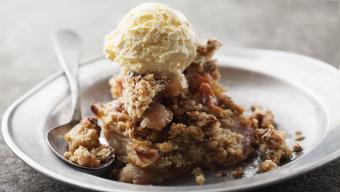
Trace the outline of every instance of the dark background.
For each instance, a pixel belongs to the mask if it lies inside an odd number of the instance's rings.
[[[17,98],[43,79],[59,68],[50,40],[51,34],[59,28],[70,28],[76,30],[83,38],[82,52],[84,58],[101,53],[104,35],[114,28],[121,17],[129,10],[144,1],[74,0],[57,0],[53,1],[41,0],[22,1],[18,0],[0,0],[0,115]],[[340,64],[339,47],[339,31],[338,1],[334,0],[218,0],[212,1],[178,0],[176,1],[161,1],[182,12],[189,18],[198,34],[203,38],[215,37],[221,41],[225,47],[232,47],[237,46],[284,50],[308,55],[327,62],[336,67]],[[0,191],[84,191],[50,179],[27,166],[13,154],[5,144],[0,134]],[[340,191],[340,159],[322,168],[284,183],[265,188],[260,191]]]

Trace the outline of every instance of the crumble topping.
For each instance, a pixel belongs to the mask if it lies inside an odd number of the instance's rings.
[[[64,157],[69,160],[80,165],[90,167],[95,167],[99,166],[100,162],[101,161],[95,158],[97,157],[93,154],[86,148],[82,146],[79,146],[75,151],[71,152],[69,151],[64,154]]]
[[[88,148],[92,148],[97,147],[101,144],[99,142],[100,128],[97,124],[97,120],[95,118],[87,117],[86,117],[81,120],[81,122],[71,129],[64,137],[65,141],[68,143],[68,147],[70,151],[74,151],[80,146],[81,146]]]
[[[206,63],[211,61],[212,59],[212,57],[217,49],[222,45],[220,42],[215,39],[208,39],[208,40],[205,44],[203,43],[198,46],[197,50],[197,54],[193,62],[201,65],[206,64]],[[218,70],[217,68],[213,67],[214,68],[217,70]]]
[[[99,142],[100,127],[99,127],[95,118],[85,117],[64,136],[65,141],[68,143],[68,151],[64,153],[64,157],[69,160],[82,166],[91,167],[98,167],[102,163],[109,159],[112,155],[114,151],[110,146],[106,145],[101,145]]]
[[[274,163],[278,164],[282,159],[286,159],[291,157],[292,153],[285,141],[285,132],[276,129],[274,121],[272,111],[263,111],[261,108],[257,107],[253,109],[253,113],[251,117],[251,123],[255,130],[255,138],[256,142],[259,146],[262,157],[263,155],[262,159],[266,160],[270,160]]]
[[[155,74],[137,75],[132,74],[128,76],[124,76],[122,84],[123,88],[123,94],[122,94],[124,105],[128,113],[131,118],[140,118],[152,102],[154,97],[165,88],[165,83],[166,83],[165,79],[160,78],[156,78]]]
[[[167,79],[162,76],[158,76],[154,74],[147,74],[143,75],[125,71],[123,70],[119,75],[112,78],[109,83],[111,86],[111,93],[114,98],[122,98],[123,103],[126,110],[131,118],[140,118],[149,106],[153,101],[153,99],[157,94],[165,89],[167,83]]]
[[[106,145],[102,145],[100,146],[91,150],[82,146],[79,146],[75,151],[71,151],[65,152],[64,157],[69,160],[82,166],[91,167],[97,167],[102,163],[109,159],[112,154],[112,148]]]

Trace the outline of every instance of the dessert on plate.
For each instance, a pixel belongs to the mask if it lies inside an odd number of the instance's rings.
[[[120,73],[113,76],[109,82],[113,100],[108,102],[95,102],[91,103],[91,109],[95,117],[86,117],[65,136],[65,140],[69,145],[69,152],[65,152],[65,157],[76,163],[93,167],[98,166],[108,154],[115,153],[117,167],[115,169],[116,179],[123,182],[139,184],[158,184],[186,174],[194,174],[197,184],[205,183],[204,170],[234,167],[246,160],[253,154],[260,154],[262,162],[258,168],[258,172],[264,172],[277,168],[282,160],[291,158],[292,151],[286,143],[285,133],[277,128],[273,118],[273,114],[269,111],[264,111],[259,107],[253,107],[251,116],[245,116],[243,108],[234,102],[225,92],[223,86],[219,83],[220,75],[218,67],[218,62],[214,57],[214,53],[222,44],[213,38],[206,41],[200,40],[186,17],[179,12],[161,4],[155,3],[144,3],[133,9],[121,20],[116,29],[105,38],[104,50],[107,58],[122,67]],[[100,129],[114,151],[110,151],[108,146],[101,146],[98,140]],[[239,168],[234,171],[236,177],[242,176],[242,172]]]

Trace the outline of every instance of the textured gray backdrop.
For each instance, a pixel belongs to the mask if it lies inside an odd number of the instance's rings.
[[[0,115],[4,112],[10,103],[37,83],[59,68],[51,44],[50,37],[52,32],[60,28],[70,28],[78,31],[84,40],[82,48],[84,58],[101,52],[103,36],[113,28],[117,22],[129,9],[142,2],[142,1],[76,0],[71,1],[65,0],[33,0],[29,1],[11,0],[0,0]],[[217,38],[223,42],[224,46],[238,46],[285,50],[305,54],[325,61],[335,66],[340,65],[339,48],[339,31],[338,2],[334,0],[214,0],[207,1],[189,0],[179,0],[175,1],[162,1],[186,14],[196,30],[204,38],[212,36]],[[0,135],[0,191],[84,191],[48,178],[32,169],[19,160],[7,147]],[[284,183],[265,188],[260,191],[340,191],[340,159],[322,168]]]

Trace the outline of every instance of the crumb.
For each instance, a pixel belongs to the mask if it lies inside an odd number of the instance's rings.
[[[233,178],[241,178],[242,177],[244,173],[242,168],[241,167],[237,167],[232,173]]]
[[[198,185],[203,185],[204,184],[206,179],[204,175],[198,175],[200,176],[196,176],[195,181]]]
[[[295,139],[297,141],[301,141],[305,139],[306,138],[302,135],[298,135],[300,136],[296,136]]]
[[[216,176],[216,178],[224,177],[228,175],[227,174],[225,171],[218,171],[215,176]]]
[[[295,143],[293,147],[293,151],[297,153],[304,151],[303,150],[302,146],[298,143]]]
[[[302,133],[301,131],[296,131],[295,136],[295,140],[297,141],[301,141],[305,139],[305,137]]]
[[[259,171],[261,173],[267,172],[277,168],[278,166],[274,161],[270,160],[265,160],[265,161],[261,163]]]
[[[203,172],[202,172],[201,168],[197,167],[194,169],[193,168],[192,174],[195,178],[195,180],[196,184],[201,185],[203,185],[205,183],[206,179]]]

